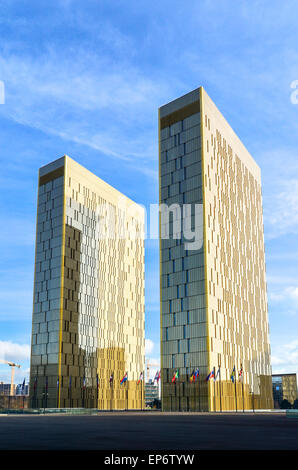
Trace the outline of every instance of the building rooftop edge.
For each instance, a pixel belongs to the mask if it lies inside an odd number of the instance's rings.
[[[133,204],[137,206],[141,209],[145,210],[142,204],[135,201],[108,183],[91,171],[66,154],[63,155],[63,156],[45,165],[39,168],[39,176],[43,176],[52,171],[65,165],[65,160],[70,160],[74,164],[80,167],[90,174],[95,178],[99,180],[107,187],[112,189],[124,197]]]

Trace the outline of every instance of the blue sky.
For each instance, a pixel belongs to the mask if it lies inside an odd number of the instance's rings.
[[[0,79],[5,85],[5,103],[0,105],[0,213],[1,219],[0,242],[0,357],[17,361],[23,367],[15,374],[20,383],[28,375],[32,311],[37,175],[39,167],[63,155],[67,154],[134,200],[147,206],[158,200],[158,146],[157,111],[159,106],[202,85],[244,143],[262,169],[264,217],[270,332],[273,373],[298,372],[298,175],[297,142],[298,105],[291,101],[291,83],[298,79],[296,1],[214,1],[164,0],[160,2],[105,0],[54,0],[50,2],[29,0],[2,0],[0,14]],[[146,243],[146,331],[148,358],[157,366],[159,357],[159,279],[158,244],[149,239]],[[0,366],[0,380],[9,381],[10,373],[7,366]]]

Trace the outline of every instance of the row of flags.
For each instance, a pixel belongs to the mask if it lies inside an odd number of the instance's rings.
[[[219,367],[215,375],[215,368],[209,373],[205,379],[207,383],[210,379],[213,379],[216,381],[219,376],[220,378],[220,367]],[[197,381],[200,375],[199,368],[195,369],[194,368],[189,378],[190,383]],[[230,376],[232,382],[235,383],[236,377],[236,370],[235,365]],[[176,381],[179,377],[179,370],[177,369],[174,373],[173,377],[172,378],[172,383],[176,383]],[[238,373],[238,377],[241,381],[243,377],[243,369],[241,365],[241,368]]]
[[[220,366],[215,375],[215,368],[208,374],[205,380],[207,382],[212,379],[216,381],[219,376],[220,378]],[[199,368],[193,370],[188,380],[192,383],[199,379],[200,373]],[[235,365],[230,376],[231,381],[235,384],[236,376],[236,370]],[[179,377],[179,368],[174,373],[172,380],[172,383],[176,383],[176,382]],[[160,370],[156,372],[153,383],[157,382],[157,385],[161,377]],[[128,373],[126,372],[120,381],[120,385],[121,385],[128,381]],[[144,376],[143,372],[141,372],[138,380],[137,385],[144,380]],[[243,376],[243,370],[242,366],[238,373],[239,380],[242,380]],[[110,386],[112,386],[114,379],[114,374],[112,373],[109,380]],[[86,389],[86,379],[84,375],[83,382],[83,388]],[[99,382],[98,373],[96,377],[97,386],[98,388]],[[71,383],[72,379],[70,375],[69,380],[69,387],[71,387]],[[48,386],[48,379],[46,376],[46,389]],[[36,377],[34,385],[34,389],[36,387],[37,379]],[[57,382],[57,389],[59,386],[59,376]],[[25,387],[25,381],[24,379],[23,388]]]
[[[158,371],[157,371],[154,378],[153,383],[157,382],[157,385],[159,381],[161,376],[160,374],[160,370]],[[121,385],[128,380],[128,376],[127,371],[120,382],[120,386]],[[144,377],[143,371],[142,373],[141,371],[139,378],[137,382],[137,385],[141,382],[143,381]],[[111,380],[113,381],[112,375],[111,374],[110,383],[111,385]]]
[[[128,381],[128,373],[126,372],[120,381],[120,385],[121,385]],[[161,370],[157,371],[154,378],[153,383],[157,382],[157,385],[160,379],[160,371]],[[144,380],[144,375],[142,371],[137,382],[137,385]],[[110,385],[111,387],[114,381],[114,374],[112,373],[109,380]],[[84,375],[83,380],[83,389],[87,388],[86,387],[86,378]],[[45,380],[45,386],[47,390],[48,388],[48,377],[46,377]],[[71,388],[72,381],[72,377],[70,375],[69,380],[69,388]],[[97,388],[99,385],[99,377],[97,373],[96,378]],[[37,377],[35,377],[34,385],[34,389],[36,389],[37,383]],[[57,379],[57,388],[59,388],[59,376]],[[25,387],[25,381],[24,379],[23,388]]]

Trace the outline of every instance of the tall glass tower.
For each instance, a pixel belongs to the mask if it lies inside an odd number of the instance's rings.
[[[144,367],[144,209],[70,158],[65,156],[39,169],[39,176],[33,312],[30,381],[30,398],[32,407],[91,407],[105,409],[141,408],[144,402],[143,389],[137,382]],[[127,372],[127,380],[121,386],[120,382]]]
[[[161,350],[162,404],[164,410],[192,410],[213,411],[258,408],[272,408],[272,389],[265,267],[261,182],[260,169],[205,91],[201,87],[159,108],[159,181],[161,210],[160,223]]]

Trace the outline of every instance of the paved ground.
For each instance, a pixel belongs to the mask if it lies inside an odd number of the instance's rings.
[[[298,449],[298,417],[293,418],[278,414],[207,414],[145,412],[133,413],[118,413],[102,413],[93,416],[33,415],[20,415],[0,416],[0,450],[72,450],[190,450],[268,450],[272,449],[283,450]]]

